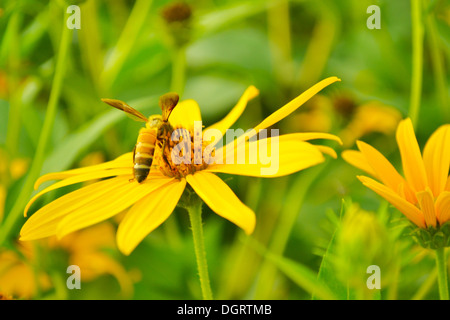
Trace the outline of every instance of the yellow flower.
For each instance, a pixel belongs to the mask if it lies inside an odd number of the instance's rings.
[[[347,150],[343,152],[342,156],[349,163],[365,171],[380,181],[380,183],[364,175],[357,178],[366,186],[387,200],[417,226],[423,229],[429,228],[437,229],[450,220],[450,181],[449,177],[450,151],[449,145],[450,139],[450,125],[443,125],[434,132],[427,142],[422,155],[416,138],[411,120],[407,118],[399,123],[396,133],[396,137],[401,156],[404,178],[394,167],[378,150],[359,140],[357,144],[360,151]]]
[[[95,179],[109,178],[78,189],[57,199],[40,209],[30,217],[21,230],[21,240],[31,240],[55,235],[60,238],[67,234],[107,219],[130,207],[120,224],[117,233],[118,248],[125,254],[129,254],[147,235],[165,221],[173,211],[188,184],[214,212],[240,227],[248,234],[253,232],[256,220],[254,212],[239,200],[232,190],[214,173],[224,173],[251,176],[269,176],[261,174],[261,170],[270,166],[267,162],[259,160],[255,163],[236,164],[222,163],[181,164],[177,165],[161,155],[161,148],[157,145],[152,168],[147,178],[141,183],[133,180],[133,156],[131,152],[123,155],[114,160],[97,165],[44,175],[36,183],[36,188],[43,182],[51,180],[61,180],[46,188],[34,196],[25,208],[25,215],[33,202],[42,195],[52,190],[73,184]],[[338,137],[325,133],[294,133],[257,140],[247,139],[244,135],[211,153],[217,159],[223,158],[227,161],[227,156],[242,146],[247,150],[252,150],[265,142],[268,154],[275,152],[271,142],[277,141],[278,155],[278,171],[268,177],[283,176],[318,164],[324,161],[323,152],[336,157],[334,150],[328,147],[313,145],[305,141],[313,139],[331,139],[340,142]],[[293,112],[306,101],[328,85],[340,79],[331,77],[320,82],[269,116],[253,129],[257,133],[274,124]],[[194,137],[194,121],[201,121],[200,109],[195,101],[187,100],[179,103],[170,115],[169,121],[173,128],[184,128]],[[226,132],[242,114],[249,100],[258,95],[258,90],[251,85],[245,92],[237,104],[224,119],[204,130],[217,129],[223,137]],[[202,151],[210,146],[203,136]]]
[[[34,270],[33,266],[37,263],[36,254],[34,247],[26,244],[22,244],[14,248],[14,250],[4,250],[0,252],[0,296],[4,296],[12,298],[28,299],[33,297],[39,290],[48,290],[51,286],[51,284],[49,276],[43,272]]]
[[[388,106],[376,101],[371,101],[357,107],[348,125],[341,131],[339,135],[343,141],[344,147],[353,145],[356,140],[369,133],[375,132],[379,132],[386,135],[389,135],[394,132],[401,118],[401,113],[392,107]]]
[[[82,281],[88,282],[94,280],[102,275],[109,274],[115,277],[119,283],[122,292],[125,297],[132,296],[133,288],[132,280],[123,266],[110,255],[108,251],[116,249],[114,238],[114,232],[112,224],[108,223],[102,223],[92,227],[72,233],[61,239],[58,243],[52,245],[65,249],[69,254],[69,264],[79,266],[82,271]],[[55,238],[49,238],[52,240]]]

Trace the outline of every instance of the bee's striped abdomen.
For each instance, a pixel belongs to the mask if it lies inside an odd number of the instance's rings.
[[[135,148],[133,160],[134,162],[134,176],[136,180],[140,183],[146,179],[150,171],[151,165],[152,165],[156,142],[157,137],[157,133],[155,129],[142,128],[139,133],[138,139]]]

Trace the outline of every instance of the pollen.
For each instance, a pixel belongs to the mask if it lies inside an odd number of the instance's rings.
[[[162,139],[158,143],[155,155],[155,164],[164,175],[170,177],[180,179],[197,171],[205,169],[208,165],[204,160],[202,155],[204,150],[208,144],[204,142],[198,135],[201,136],[201,132],[196,132],[197,137],[195,138],[193,131],[178,127],[173,130],[181,129],[186,134],[180,134],[177,141],[172,141],[172,132],[167,133],[167,136]],[[182,159],[181,163],[174,161],[174,158]],[[166,141],[163,152],[162,150],[164,144],[163,140]]]

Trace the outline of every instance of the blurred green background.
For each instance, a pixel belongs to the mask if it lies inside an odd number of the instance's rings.
[[[188,217],[184,210],[178,208],[168,221],[146,238],[129,257],[121,255],[114,245],[117,218],[82,231],[60,243],[50,240],[21,243],[16,239],[23,222],[22,211],[31,194],[34,181],[41,174],[94,164],[112,159],[133,149],[141,125],[101,102],[101,98],[121,99],[148,116],[159,112],[158,97],[169,91],[179,92],[182,99],[194,98],[200,105],[204,124],[209,125],[225,116],[250,84],[260,89],[260,96],[251,102],[235,127],[249,128],[320,80],[335,75],[343,80],[326,89],[277,126],[281,134],[302,131],[323,131],[341,136],[345,146],[335,148],[338,154],[344,149],[354,148],[356,139],[362,139],[377,148],[395,164],[400,164],[394,133],[398,121],[410,114],[412,103],[420,103],[416,132],[421,146],[438,126],[450,122],[448,75],[450,56],[450,3],[444,0],[418,1],[346,0],[292,1],[284,0],[266,1],[204,0],[180,2],[149,0],[82,1],[0,0],[0,296],[39,299],[200,299],[201,295]],[[436,299],[438,295],[433,256],[412,241],[401,215],[355,179],[360,172],[339,158],[287,177],[272,179],[222,176],[239,197],[257,213],[256,231],[249,239],[238,228],[214,214],[205,206],[203,215],[207,256],[214,297],[220,299],[306,299],[315,298]],[[367,262],[382,267],[382,289],[368,292],[365,288]],[[73,263],[82,265],[82,290],[67,290],[67,266]],[[72,13],[66,13],[68,5],[79,5],[81,29],[68,30],[66,23]],[[372,4],[380,7],[381,29],[369,29],[367,9]],[[64,193],[54,191],[34,206],[34,210]],[[422,9],[416,21],[410,7],[416,1]]]

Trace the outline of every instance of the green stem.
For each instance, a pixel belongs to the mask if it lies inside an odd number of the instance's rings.
[[[446,76],[443,55],[441,51],[442,46],[437,29],[435,20],[433,12],[429,12],[426,16],[425,23],[426,30],[428,37],[428,41],[430,53],[431,63],[438,97],[440,104],[442,116],[444,117],[445,122],[450,121],[450,116],[449,103],[446,80]]]
[[[100,82],[103,86],[103,92],[107,92],[117,77],[127,59],[138,41],[138,37],[141,30],[148,22],[147,16],[150,10],[153,1],[145,0],[137,0],[135,3],[116,45],[107,60],[103,71],[100,76]]]
[[[270,252],[277,255],[282,255],[284,251],[294,226],[299,214],[306,195],[317,178],[327,165],[325,164],[312,169],[308,172],[297,176],[290,190],[291,190],[286,196],[283,207],[281,214],[280,212],[279,220],[274,231],[269,247]],[[255,291],[255,299],[268,299],[273,289],[274,284],[276,280],[277,268],[272,262],[266,259],[261,266],[259,278]]]
[[[268,33],[270,46],[270,50],[273,66],[273,70],[277,80],[284,85],[292,82],[293,76],[292,68],[290,64],[291,60],[291,52],[292,50],[290,24],[289,5],[289,0],[279,0],[271,2],[274,4],[267,7]]]
[[[66,27],[66,21],[67,15],[65,15],[63,23],[61,40],[58,53],[53,81],[45,118],[34,158],[26,180],[15,203],[0,229],[0,246],[7,240],[10,233],[21,214],[32,192],[35,180],[39,177],[44,160],[46,148],[50,139],[59,99],[66,68],[68,51],[71,41],[72,31]]]
[[[419,114],[421,98],[423,70],[423,43],[424,33],[423,28],[421,0],[411,0],[411,10],[412,32],[412,73],[410,103],[409,115],[415,128],[416,126]]]
[[[21,120],[21,93],[19,89],[19,80],[18,73],[20,66],[20,36],[19,32],[22,16],[19,6],[17,5],[8,25],[8,30],[7,30],[9,42],[4,46],[9,48],[8,57],[8,83],[11,94],[10,95],[10,102],[6,140],[6,149],[10,157],[13,158],[16,154],[18,144],[18,139],[21,128],[20,124]]]
[[[173,54],[172,69],[171,91],[177,93],[181,97],[184,91],[185,83],[186,64],[185,47],[175,47],[172,54]]]
[[[338,11],[333,1],[317,1],[318,18],[315,24],[300,67],[297,72],[295,82],[296,80],[295,86],[303,90],[312,84],[318,82],[323,74],[326,67],[329,62],[329,58],[333,48],[339,28],[341,23],[336,12]]]
[[[438,274],[438,279],[439,289],[440,299],[443,300],[449,300],[449,295],[447,269],[447,262],[445,254],[445,248],[438,248],[440,249],[436,249],[436,262]]]
[[[419,288],[415,294],[411,299],[412,300],[424,300],[426,296],[433,288],[436,282],[437,278],[437,271],[435,268],[430,274],[428,277]],[[395,300],[393,299],[388,299],[391,300]]]
[[[187,208],[189,214],[192,232],[193,234],[194,245],[201,288],[204,301],[205,300],[211,300],[213,299],[211,290],[207,264],[205,246],[204,241],[202,221],[201,217],[202,211],[202,202],[199,198],[198,201],[192,201]]]

